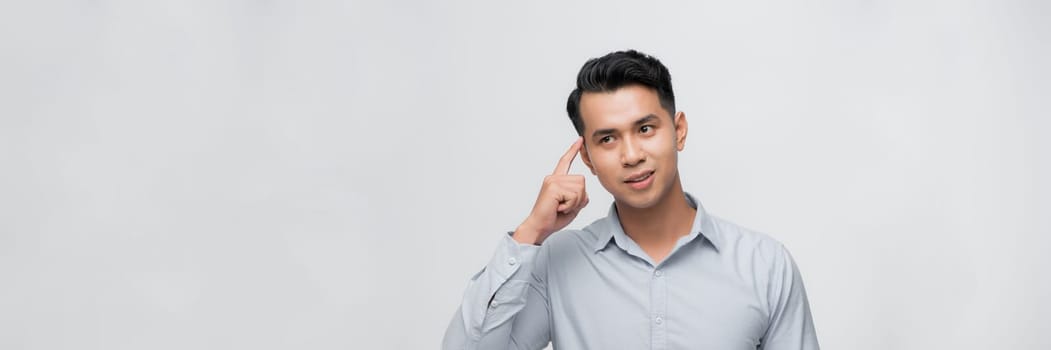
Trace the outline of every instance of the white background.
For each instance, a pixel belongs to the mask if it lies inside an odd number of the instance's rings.
[[[514,228],[527,214],[542,179],[575,136],[563,108],[582,62],[616,49],[635,48],[659,57],[672,71],[679,106],[690,120],[690,134],[679,164],[685,186],[711,213],[771,235],[788,245],[803,272],[821,344],[827,349],[1048,349],[1051,257],[1044,253],[1051,241],[1051,170],[1049,4],[1041,1],[695,1],[685,4],[620,2],[188,1],[5,1],[0,4],[0,349],[436,349],[470,276],[487,261],[501,233]],[[611,199],[595,178],[587,175],[592,203],[571,227],[580,227],[605,214]]]

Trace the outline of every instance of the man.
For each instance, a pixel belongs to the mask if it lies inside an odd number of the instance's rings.
[[[579,73],[566,109],[579,137],[561,158],[552,174],[546,177],[530,214],[514,231],[502,238],[494,256],[484,269],[472,277],[461,305],[445,333],[443,349],[540,349],[552,342],[555,349],[819,349],[802,279],[788,251],[776,240],[706,213],[698,199],[683,191],[677,167],[677,155],[684,147],[688,129],[685,113],[676,110],[669,71],[655,58],[635,51],[620,51],[586,62]],[[616,200],[607,216],[580,230],[563,230],[589,202],[583,176],[568,173],[576,154]]]

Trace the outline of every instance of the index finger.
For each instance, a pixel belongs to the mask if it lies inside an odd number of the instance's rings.
[[[579,151],[583,142],[583,137],[578,137],[577,139],[561,158],[554,171],[552,175],[563,175],[568,174],[568,172],[572,163]]]

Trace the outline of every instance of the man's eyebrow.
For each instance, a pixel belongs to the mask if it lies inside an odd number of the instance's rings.
[[[633,125],[637,126],[656,121],[658,118],[655,114],[650,114],[646,116],[637,120]]]
[[[653,122],[659,119],[655,114],[649,114],[637,120],[633,124],[634,126],[638,126],[644,124]],[[598,138],[599,136],[603,136],[615,133],[617,129],[610,128],[605,129],[599,129],[593,132],[592,138]]]

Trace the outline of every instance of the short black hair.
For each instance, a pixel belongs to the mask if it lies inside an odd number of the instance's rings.
[[[588,60],[579,71],[576,82],[576,88],[570,93],[567,103],[567,112],[578,134],[583,137],[584,126],[579,107],[583,92],[610,92],[629,85],[642,85],[656,90],[661,105],[673,119],[675,112],[674,96],[669,70],[656,58],[634,50],[613,52],[601,57]]]

